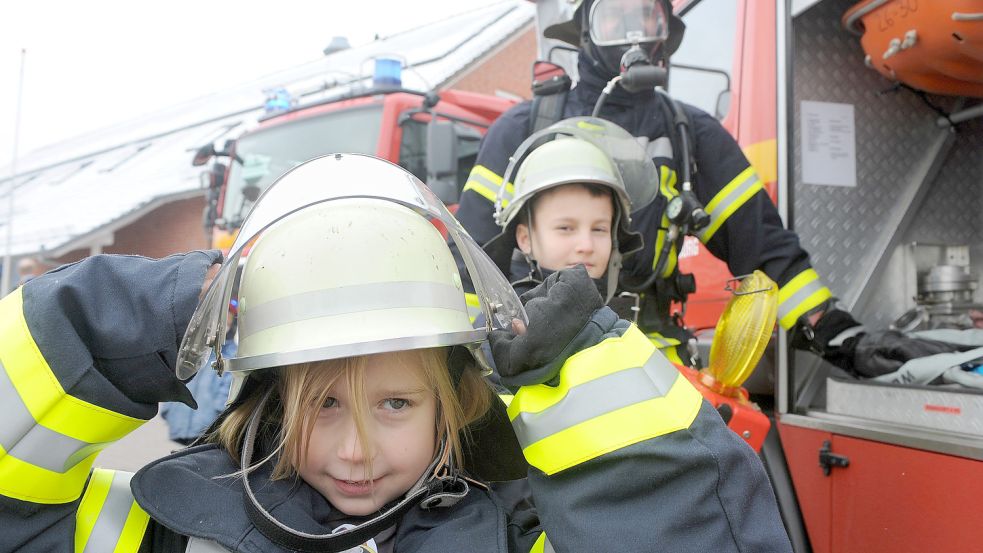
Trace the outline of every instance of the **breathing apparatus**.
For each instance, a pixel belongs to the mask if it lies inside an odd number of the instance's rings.
[[[440,347],[448,348],[449,365],[466,370],[490,370],[489,353],[482,346],[492,329],[511,330],[514,319],[528,323],[523,307],[505,278],[426,185],[404,169],[386,161],[364,155],[334,154],[306,162],[285,173],[264,192],[247,216],[228,257],[194,313],[179,350],[176,375],[185,380],[207,365],[210,354],[216,356],[212,369],[232,372],[231,409],[254,397],[260,398],[247,424],[240,461],[243,471],[254,466],[254,453],[263,424],[262,413],[275,394],[277,373],[286,366],[371,354]],[[358,546],[394,524],[411,508],[430,509],[454,504],[469,492],[464,470],[483,480],[499,479],[469,467],[455,467],[443,435],[429,468],[406,494],[363,523],[334,533],[317,535],[299,531],[280,522],[258,502],[247,476],[242,478],[245,510],[253,524],[270,540],[289,550],[339,552]],[[494,441],[484,446],[480,428],[472,432],[474,447],[515,477],[526,474],[520,447],[506,440],[513,433],[500,402],[494,402],[487,425]],[[445,239],[432,223],[441,223],[460,252],[486,319],[483,328],[473,328],[469,320],[461,276]],[[220,350],[232,290],[238,290],[239,349],[233,358],[225,358]]]

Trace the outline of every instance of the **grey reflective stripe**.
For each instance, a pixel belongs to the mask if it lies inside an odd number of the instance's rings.
[[[738,200],[740,196],[760,181],[756,173],[752,172],[742,183],[732,190],[717,204],[713,208],[712,212],[709,213],[711,217],[711,223],[699,233],[699,239],[704,240],[707,233],[711,228],[715,231],[718,227],[714,223],[720,218],[718,214],[726,212],[728,208]]]
[[[480,172],[478,171],[472,171],[467,180],[472,180],[494,192],[499,195],[502,184],[501,178],[498,182],[496,182],[490,179]],[[506,190],[502,198],[508,200],[511,196]]]
[[[813,294],[821,290],[825,285],[817,278],[805,285],[784,301],[779,304],[778,309],[778,318],[781,319],[798,307],[801,303],[807,299]]]
[[[652,158],[662,158],[673,159],[673,152],[671,140],[667,137],[659,137],[645,146],[647,155]]]
[[[185,553],[227,553],[230,551],[213,541],[192,537],[189,540]]]
[[[8,455],[39,467],[58,473],[64,473],[93,453],[105,448],[108,444],[104,443],[91,444],[65,435],[40,425],[35,419],[19,395],[1,361],[0,363],[0,404],[4,410],[4,420],[0,427],[0,445]]]
[[[116,547],[134,501],[130,487],[131,473],[118,471],[114,471],[113,477],[108,494],[98,516],[84,549],[83,553],[99,553],[112,552]]]
[[[332,289],[311,291],[273,300],[257,306],[247,306],[251,316],[241,319],[240,339],[270,328],[297,321],[366,311],[399,308],[435,308],[459,311],[466,316],[468,312],[463,291],[447,284],[428,282],[387,282],[348,286]]]
[[[563,430],[616,410],[666,395],[681,373],[659,352],[654,352],[642,367],[626,369],[583,383],[568,390],[564,398],[540,413],[521,412],[512,422],[517,437],[523,448]]]
[[[544,543],[544,547],[543,552],[546,553],[555,553],[555,550],[552,545],[548,537],[549,536],[545,536]]]

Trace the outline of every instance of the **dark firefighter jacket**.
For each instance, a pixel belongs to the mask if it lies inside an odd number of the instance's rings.
[[[808,255],[800,246],[797,235],[785,228],[756,173],[735,141],[713,117],[698,109],[684,104],[691,125],[695,148],[696,171],[693,177],[694,190],[711,217],[711,223],[697,236],[712,254],[726,262],[733,275],[745,275],[759,268],[780,285],[778,322],[788,331],[799,317],[830,298],[830,292],[810,265]],[[669,126],[654,91],[629,94],[616,87],[599,115],[621,126],[637,137],[643,138],[660,174],[660,194],[652,204],[632,214],[632,229],[643,235],[644,248],[624,261],[623,273],[634,280],[643,280],[656,268],[656,256],[662,249],[668,222],[664,213],[668,199],[678,194],[679,158],[674,155]],[[531,102],[524,102],[510,109],[492,125],[482,142],[475,165],[464,188],[456,216],[478,244],[484,244],[500,231],[493,219],[494,205],[510,157],[529,134]],[[605,81],[581,54],[579,63],[580,81],[567,95],[563,117],[590,115]],[[669,276],[676,268],[676,250],[672,248],[663,274]],[[660,347],[676,345],[678,341],[651,336]]]
[[[224,477],[238,468],[226,452],[209,445],[192,447],[150,464],[135,475],[92,467],[99,451],[155,415],[160,401],[189,401],[190,396],[173,371],[179,343],[193,311],[207,267],[219,257],[217,253],[194,252],[158,260],[119,256],[97,256],[47,273],[0,300],[0,395],[4,400],[0,424],[0,551],[165,552],[169,551],[282,551],[250,524],[243,508],[241,482]],[[478,486],[454,507],[410,510],[398,524],[393,540],[397,552],[657,551],[782,552],[791,551],[764,470],[752,450],[723,425],[718,415],[638,330],[601,309],[574,342],[581,350],[563,363],[557,386],[536,385],[519,388],[508,411],[530,467],[528,480],[536,505],[506,506]],[[283,522],[311,533],[329,533],[330,504],[301,480],[265,481],[262,469],[252,475],[260,502]]]

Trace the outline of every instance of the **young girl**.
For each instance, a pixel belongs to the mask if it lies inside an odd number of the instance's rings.
[[[790,551],[770,489],[757,459],[638,330],[615,318],[583,269],[559,271],[528,295],[528,319],[505,280],[425,187],[397,166],[365,156],[335,155],[306,162],[280,178],[259,200],[220,271],[206,271],[218,254],[199,252],[159,260],[101,255],[41,276],[0,302],[0,389],[6,401],[0,435],[0,550],[153,551],[653,551]],[[99,450],[154,415],[158,401],[191,400],[181,381],[206,365],[210,354],[217,355],[213,369],[234,374],[229,407],[213,428],[209,441],[152,463],[131,477],[118,471],[90,469]],[[461,279],[447,244],[430,221],[442,222],[467,263],[488,322],[486,329],[471,329]],[[248,246],[239,291],[239,349],[234,359],[221,356],[221,334],[239,260]],[[502,505],[483,482],[527,475],[536,505]],[[518,389],[507,412],[480,377],[488,364],[480,348],[488,339],[505,382]]]

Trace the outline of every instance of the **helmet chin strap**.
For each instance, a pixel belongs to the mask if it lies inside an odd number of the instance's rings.
[[[545,280],[545,276],[538,262],[535,258],[534,249],[534,239],[535,233],[533,225],[533,216],[532,211],[528,203],[524,207],[526,210],[526,215],[529,238],[529,253],[522,252],[530,269],[529,276],[522,280],[533,282],[540,283]]]
[[[293,529],[275,518],[257,500],[249,482],[249,474],[245,473],[242,478],[245,510],[251,522],[269,540],[286,549],[310,553],[340,553],[360,545],[397,523],[403,515],[417,505],[424,509],[452,506],[465,497],[469,491],[468,483],[453,466],[452,458],[444,435],[434,459],[414,486],[392,506],[366,522],[333,534],[312,534]],[[250,465],[263,409],[271,396],[274,387],[268,387],[262,399],[253,412],[248,423],[240,461],[243,471]]]

